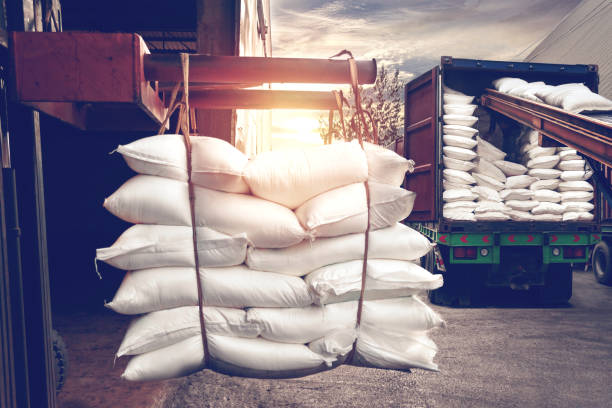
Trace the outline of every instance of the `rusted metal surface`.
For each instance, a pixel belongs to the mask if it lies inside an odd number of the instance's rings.
[[[156,130],[165,113],[165,108],[160,98],[144,76],[143,58],[148,51],[142,39],[134,34],[78,33],[33,33],[15,32],[10,34],[13,65],[13,94],[16,100],[82,129],[93,130]],[[105,118],[101,122],[95,118]]]
[[[405,91],[405,132],[403,145],[405,157],[415,161],[415,171],[407,177],[405,185],[408,190],[416,192],[416,198],[413,210],[407,220],[412,221],[433,221],[436,217],[436,206],[438,198],[434,193],[436,185],[437,145],[436,134],[437,118],[438,68],[436,67],[408,84]]]
[[[481,99],[482,105],[498,112],[528,126],[538,131],[542,134],[563,144],[574,148],[597,161],[608,166],[612,166],[612,125],[607,123],[595,120],[583,115],[573,114],[558,108],[504,94],[487,88]]]
[[[217,56],[210,56],[194,54],[190,56],[190,67],[189,78],[195,81],[222,83],[333,83],[351,83],[347,60],[313,59],[249,57]],[[180,81],[182,78],[179,55],[147,55],[144,59],[145,77],[151,81]],[[373,84],[376,78],[376,63],[374,59],[370,61],[357,61],[360,84]]]
[[[261,90],[208,90],[206,91],[190,91],[190,104],[192,107],[209,109],[302,109],[325,110],[334,110],[338,109],[335,98],[331,92],[301,91]]]

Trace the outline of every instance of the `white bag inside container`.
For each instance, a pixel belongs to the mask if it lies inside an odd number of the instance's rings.
[[[508,161],[501,160],[497,160],[492,163],[498,168],[507,176],[516,176],[523,175],[527,172],[527,168],[520,164]]]
[[[562,197],[560,193],[552,190],[542,189],[534,191],[534,194],[533,199],[540,202],[548,202],[557,203],[561,201],[561,197]]]
[[[462,136],[451,135],[449,134],[444,134],[443,139],[444,145],[449,146],[454,146],[467,149],[471,149],[475,147],[477,143],[474,139]]]
[[[478,205],[478,203],[474,201],[455,201],[453,202],[445,203],[443,206],[443,210],[449,210],[460,209],[469,211],[473,211]]]
[[[450,125],[460,125],[464,126],[469,127],[473,126],[478,121],[478,117],[474,116],[466,115],[447,114],[443,116],[443,120],[445,124]]]
[[[477,221],[505,221],[510,219],[509,214],[508,216],[505,212],[493,211],[489,211],[487,212],[477,213],[476,212],[475,217]]]
[[[549,156],[539,156],[529,160],[526,164],[528,168],[532,168],[547,169],[554,168],[559,162],[559,155],[551,155]]]
[[[443,151],[444,155],[448,157],[460,160],[470,161],[476,157],[476,153],[471,150],[459,147],[451,146],[444,146]]]
[[[582,160],[566,160],[560,161],[558,165],[557,166],[558,169],[565,171],[585,171],[586,167],[586,161],[581,159]]]
[[[443,202],[464,201],[474,201],[478,196],[470,191],[470,189],[450,189],[443,192]]]
[[[506,153],[501,150],[489,142],[477,136],[477,155],[490,161],[502,160],[506,157]]]
[[[491,201],[479,201],[477,206],[474,211],[477,216],[480,214],[488,212],[500,212],[504,213],[510,209],[502,202]]]
[[[527,175],[521,175],[517,176],[511,176],[506,179],[505,187],[508,189],[520,189],[529,187],[533,183],[538,181],[538,179],[534,177]]]
[[[500,192],[500,197],[504,200],[528,200],[532,199],[533,195],[533,191],[526,189],[505,189]]]
[[[302,225],[313,237],[331,237],[354,233],[365,232],[368,222],[368,214],[365,185],[364,183],[355,183],[323,193],[307,201],[296,210],[295,214]],[[371,182],[369,184],[370,200],[370,226],[372,230],[388,227],[408,217],[412,210],[416,194],[407,190],[390,185]]]
[[[556,147],[545,147],[535,146],[532,148],[528,149],[525,153],[524,159],[528,161],[534,159],[538,157],[547,156],[554,156],[556,151]]]
[[[591,201],[594,197],[594,193],[591,191],[566,191],[560,193],[562,202],[575,201]]]
[[[529,212],[516,210],[512,210],[507,213],[510,217],[512,220],[517,221],[524,222],[533,220],[533,215]]]
[[[565,212],[563,215],[563,221],[591,221],[594,219],[594,215],[592,213],[586,212]]]
[[[449,219],[457,221],[477,221],[473,213],[473,209],[458,208],[452,209],[443,209],[443,217]]]
[[[312,298],[304,281],[297,277],[280,274],[250,270],[244,265],[221,268],[199,268],[203,291],[203,301],[206,306],[235,307],[302,307],[312,304]],[[112,301],[104,306],[122,314],[137,314],[178,307],[198,305],[197,285],[194,268],[167,267],[138,270],[127,273]]]
[[[489,187],[483,186],[475,186],[470,190],[474,193],[478,195],[478,199],[481,200],[500,202],[502,201],[498,191]]]
[[[525,212],[530,210],[536,207],[540,204],[538,201],[532,200],[509,200],[504,203],[513,210],[515,210]]]
[[[578,154],[577,150],[569,148],[568,150],[560,150],[562,148],[559,148],[559,150],[560,161],[573,160],[581,160],[582,158],[583,157]]]
[[[476,171],[481,174],[485,175],[494,179],[502,183],[506,182],[506,176],[502,170],[496,166],[491,162],[481,157],[478,160]]]
[[[364,148],[366,155],[368,167],[368,181],[397,186],[402,185],[406,172],[414,172],[414,161],[406,159],[391,150],[375,144],[364,142]]]
[[[585,181],[565,181],[559,183],[558,189],[562,192],[567,191],[593,191],[593,186],[589,182]]]
[[[174,226],[137,224],[124,231],[111,247],[96,249],[96,259],[103,261],[119,269],[132,270],[170,266],[195,266],[194,260],[192,228],[184,226]],[[246,234],[230,236],[205,227],[197,227],[197,243],[200,265],[207,267],[230,266],[243,263],[246,256],[247,242]]]
[[[589,170],[573,171],[562,171],[560,177],[563,181],[584,181],[589,180],[593,173],[589,168]]]
[[[538,178],[542,180],[547,179],[551,179],[560,178],[562,171],[557,169],[530,169],[527,174],[534,177]]]
[[[367,263],[367,274],[364,299],[369,300],[384,299],[409,296],[427,290],[434,290],[442,285],[442,275],[434,275],[413,262],[408,261],[369,259]],[[314,299],[316,304],[324,304],[341,302],[359,299],[361,288],[361,280],[363,260],[355,260],[323,267],[308,274],[305,279]]]
[[[462,189],[468,189],[468,190],[472,188],[472,185],[466,184],[454,183],[444,179],[442,180],[443,186],[443,190]]]
[[[471,96],[455,94],[444,93],[443,98],[444,105],[445,104],[469,104],[473,101],[474,97],[475,96]]]
[[[450,114],[472,116],[477,107],[477,105],[471,104],[449,104],[445,103],[443,106],[443,110],[445,114]]]
[[[493,81],[492,83],[496,90],[500,92],[507,93],[513,89],[518,87],[527,85],[529,83],[524,80],[519,78],[507,77],[503,77]]]
[[[560,183],[560,179],[549,179],[547,180],[539,180],[532,183],[529,187],[530,190],[534,191],[543,189],[554,190],[558,187]]]
[[[483,186],[491,188],[498,191],[505,189],[505,184],[487,175],[479,173],[472,173],[472,175],[476,180],[477,184]]]
[[[452,169],[464,171],[469,171],[475,168],[476,164],[470,161],[461,160],[452,158],[443,155],[442,160],[443,158],[444,167],[448,169]]]
[[[536,214],[532,215],[532,217],[533,221],[544,222],[558,222],[562,221],[563,218],[561,214],[556,214],[544,213],[542,214]]]
[[[301,276],[324,266],[363,258],[364,244],[364,233],[328,238],[320,238],[312,242],[306,241],[291,247],[280,249],[261,249],[248,247],[246,263],[251,269],[274,272],[296,276]],[[370,232],[368,254],[371,259],[416,260],[430,252],[433,246],[429,239],[415,230],[401,223],[398,223],[390,227]]]
[[[445,135],[454,135],[470,139],[479,131],[476,129],[471,127],[459,125],[443,125],[443,131]]]
[[[222,192],[201,187],[195,187],[196,223],[200,226],[204,226],[230,235],[246,233],[249,241],[259,247],[284,247],[296,244],[308,236],[292,211],[278,204],[248,195]],[[190,226],[191,222],[187,182],[151,176],[139,175],[128,180],[104,202],[104,207],[114,215],[128,222],[134,223]]]
[[[443,178],[448,181],[452,183],[461,184],[475,184],[476,180],[467,172],[459,170],[447,169],[443,169]]]
[[[551,202],[540,202],[540,204],[531,210],[532,214],[536,215],[547,214],[559,215],[564,213],[566,210],[566,206],[562,204],[559,204]]]
[[[594,208],[594,204],[589,202],[583,201],[568,201],[562,204],[566,205],[565,206],[567,212],[588,212],[593,210]]]
[[[326,191],[342,186],[365,181],[368,177],[368,163],[365,153],[357,143],[336,143],[328,145],[318,146],[313,148],[263,152],[251,159],[245,168],[244,177],[253,194],[264,199],[281,204],[291,209],[295,209],[311,198]]]

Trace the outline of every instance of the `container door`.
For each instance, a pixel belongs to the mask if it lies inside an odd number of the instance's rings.
[[[406,177],[405,188],[417,194],[412,212],[407,221],[433,221],[438,217],[436,212],[438,197],[437,191],[441,191],[437,185],[438,179],[436,170],[438,158],[438,147],[436,138],[438,123],[438,112],[439,90],[438,77],[439,67],[435,68],[407,84],[405,90],[405,119],[404,154],[406,158],[414,160],[415,164],[415,171]]]

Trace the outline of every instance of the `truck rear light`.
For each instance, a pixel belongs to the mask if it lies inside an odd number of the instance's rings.
[[[585,247],[581,246],[568,246],[563,248],[563,257],[566,258],[581,258],[585,256]]]
[[[561,253],[559,248],[558,247],[554,247],[552,250],[553,257],[554,256],[559,256],[560,254]]]
[[[477,255],[477,248],[475,247],[455,247],[454,246],[453,251],[454,258],[461,259],[476,259]]]
[[[480,255],[484,257],[485,257],[489,254],[489,250],[486,248],[482,248],[480,251]]]

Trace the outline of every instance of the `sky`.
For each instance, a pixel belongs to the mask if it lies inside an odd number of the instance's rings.
[[[383,65],[394,70],[399,68],[401,80],[407,81],[439,64],[441,56],[448,55],[459,58],[521,61],[581,0],[392,0],[370,1],[335,0],[331,1],[313,0],[271,0],[271,15],[272,56],[279,57],[327,58],[344,49],[350,50],[357,59],[376,59],[378,66]],[[304,111],[276,111],[274,115],[273,132],[279,137],[315,140],[316,136],[307,124],[315,125],[322,112]],[[291,117],[300,118],[301,130],[292,130]],[[311,86],[307,89],[326,90],[339,87]],[[282,89],[306,89],[302,86],[284,85]]]

